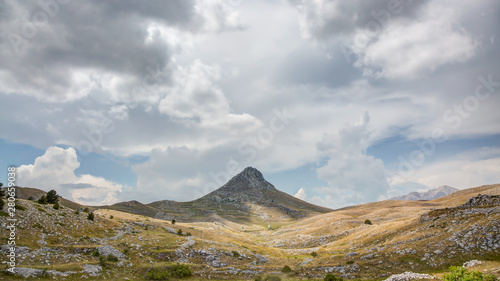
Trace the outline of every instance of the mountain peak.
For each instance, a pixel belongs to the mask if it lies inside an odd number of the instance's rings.
[[[274,189],[274,186],[265,180],[261,172],[255,168],[251,167],[247,167],[241,172],[237,175],[232,178],[224,187],[230,187],[238,189],[242,187],[246,187],[253,188],[261,190],[270,190]]]

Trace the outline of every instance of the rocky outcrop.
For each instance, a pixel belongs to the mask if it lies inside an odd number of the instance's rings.
[[[405,281],[417,279],[435,279],[435,277],[431,275],[426,274],[422,274],[410,272],[403,272],[405,273],[390,276],[389,278],[385,279],[385,281]]]
[[[467,208],[479,207],[492,206],[500,206],[500,196],[496,196],[484,195],[479,194],[477,197],[470,198],[465,204],[460,207]]]

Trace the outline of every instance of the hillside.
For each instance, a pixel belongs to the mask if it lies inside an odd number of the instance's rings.
[[[47,280],[72,280],[86,278],[90,280],[146,280],[146,273],[153,268],[165,268],[178,262],[186,264],[193,270],[194,280],[248,280],[270,274],[280,274],[284,280],[296,280],[304,278],[323,278],[327,271],[345,279],[384,279],[391,275],[409,271],[439,275],[451,265],[460,265],[475,258],[484,262],[478,268],[482,271],[500,276],[500,185],[489,185],[463,190],[431,201],[408,201],[386,200],[312,215],[269,228],[259,220],[236,221],[234,216],[227,219],[219,216],[217,221],[179,221],[175,223],[129,212],[107,209],[96,210],[94,221],[87,220],[87,214],[64,207],[56,211],[51,205],[41,205],[29,200],[19,199],[16,214],[18,221],[17,238],[19,275],[43,276],[44,272],[50,276]],[[242,179],[237,179],[223,188],[200,199],[213,200],[220,206],[227,202],[217,202],[219,195],[229,192],[237,202],[256,202],[273,211],[276,205],[261,199],[259,192],[274,190],[262,181],[253,181],[254,177],[245,174],[251,185],[245,185]],[[142,203],[131,201],[119,206],[132,211],[136,205],[141,209],[145,208]],[[118,260],[101,262],[99,256],[115,255]],[[1,261],[7,261],[7,244],[3,242]],[[245,190],[251,187],[248,198],[240,198],[240,187]],[[4,272],[0,277],[9,280],[26,280],[22,277],[7,276]],[[287,264],[292,270],[291,275],[282,274],[281,270]],[[2,226],[1,237],[8,237],[8,229]],[[1,226],[7,225],[6,217],[0,217]]]
[[[431,200],[439,198],[448,195],[457,191],[458,191],[458,189],[445,185],[444,185],[437,188],[422,192],[412,192],[408,194],[405,195],[392,198],[389,200],[406,200],[410,201],[425,200]]]
[[[248,167],[239,174],[235,176],[224,185],[218,189],[196,200],[188,202],[160,201],[154,202],[147,205],[161,211],[154,217],[169,220],[174,219],[184,221],[216,221],[222,219],[230,220],[235,222],[256,223],[265,225],[270,224],[281,224],[309,216],[324,213],[331,211],[330,209],[311,204],[287,194],[278,190],[270,183],[265,180],[261,172],[254,168]]]

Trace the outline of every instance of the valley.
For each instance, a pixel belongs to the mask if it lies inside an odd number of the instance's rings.
[[[154,269],[163,269],[178,263],[190,266],[193,280],[252,280],[258,276],[278,275],[285,280],[321,280],[328,273],[347,279],[385,279],[392,275],[409,271],[439,276],[449,268],[476,259],[483,262],[479,268],[500,277],[500,185],[490,185],[461,190],[440,198],[428,201],[406,201],[388,200],[334,210],[315,206],[281,192],[268,183],[257,170],[248,168],[221,188],[195,201],[185,203],[162,201],[146,204],[131,202],[102,207],[89,207],[95,218],[89,221],[85,207],[61,200],[61,208],[55,210],[51,204],[41,204],[26,198],[39,191],[32,189],[19,188],[18,208],[16,214],[18,221],[16,254],[18,259],[17,274],[12,276],[4,270],[0,276],[0,280],[23,280],[27,277],[39,280],[79,280],[83,278],[90,280],[147,280],[147,273]],[[7,237],[7,217],[1,216],[2,237]],[[7,242],[2,241],[2,262],[6,265]],[[290,272],[282,273],[284,266],[291,268]]]

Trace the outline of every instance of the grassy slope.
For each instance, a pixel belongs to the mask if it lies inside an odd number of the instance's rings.
[[[421,261],[423,254],[449,246],[442,244],[454,232],[466,230],[473,224],[483,225],[500,219],[499,214],[489,217],[476,216],[460,224],[453,223],[453,218],[446,218],[431,222],[419,221],[421,215],[433,209],[459,206],[478,194],[500,194],[500,184],[465,190],[431,201],[384,201],[346,208],[299,220],[280,220],[271,231],[256,217],[241,224],[219,218],[213,222],[179,222],[173,225],[169,222],[120,211],[103,209],[96,211],[96,222],[90,223],[84,213],[77,215],[71,209],[53,210],[50,205],[41,206],[30,201],[20,200],[19,204],[29,208],[18,212],[26,214],[25,226],[19,229],[19,244],[36,249],[40,247],[37,242],[44,235],[49,247],[57,247],[66,253],[77,253],[85,249],[93,249],[101,244],[90,241],[87,237],[108,238],[116,235],[118,229],[126,223],[134,228],[134,234],[124,235],[122,239],[106,242],[122,250],[128,249],[130,260],[134,265],[130,268],[119,268],[113,264],[106,268],[105,276],[112,276],[117,280],[126,276],[132,280],[142,280],[152,260],[154,266],[165,266],[175,261],[175,250],[188,239],[163,230],[164,226],[189,232],[196,237],[194,248],[216,248],[222,251],[235,251],[249,255],[258,254],[268,256],[270,262],[257,267],[275,272],[287,264],[295,271],[314,275],[323,273],[313,270],[318,267],[344,265],[350,260],[362,268],[357,277],[364,278],[381,278],[382,274],[397,273],[408,270],[419,272],[440,272],[449,265],[456,265],[473,258],[492,260],[483,266],[494,273],[500,266],[498,253],[485,255],[467,254],[432,256],[434,262],[444,262],[441,266],[428,265],[432,260]],[[21,266],[63,270],[81,270],[83,263],[97,264],[98,260],[87,251],[79,261],[64,262],[53,257],[50,265],[43,263],[43,259],[21,262]],[[248,267],[248,261],[227,258],[228,265],[244,269]],[[282,215],[273,208],[249,205],[248,208],[258,208],[272,217]],[[191,266],[194,270],[204,270],[204,260],[193,260]],[[416,254],[396,254],[395,251],[408,248],[416,249]],[[375,259],[363,260],[359,258],[371,253],[380,256]],[[224,274],[217,274],[221,269],[216,269],[211,273],[213,277],[224,278]],[[358,256],[346,257],[348,252],[358,252]],[[365,219],[370,219],[374,225],[364,225]],[[157,259],[160,255],[172,258],[169,260]],[[310,254],[313,250],[319,254],[315,259]],[[1,237],[7,237],[6,229],[2,229]],[[313,259],[307,265],[299,266],[308,259]],[[40,218],[27,215],[35,212]],[[375,251],[369,249],[377,246],[380,250]],[[452,225],[453,229],[439,227]],[[112,214],[115,219],[108,219]],[[137,250],[134,245],[141,245]]]

